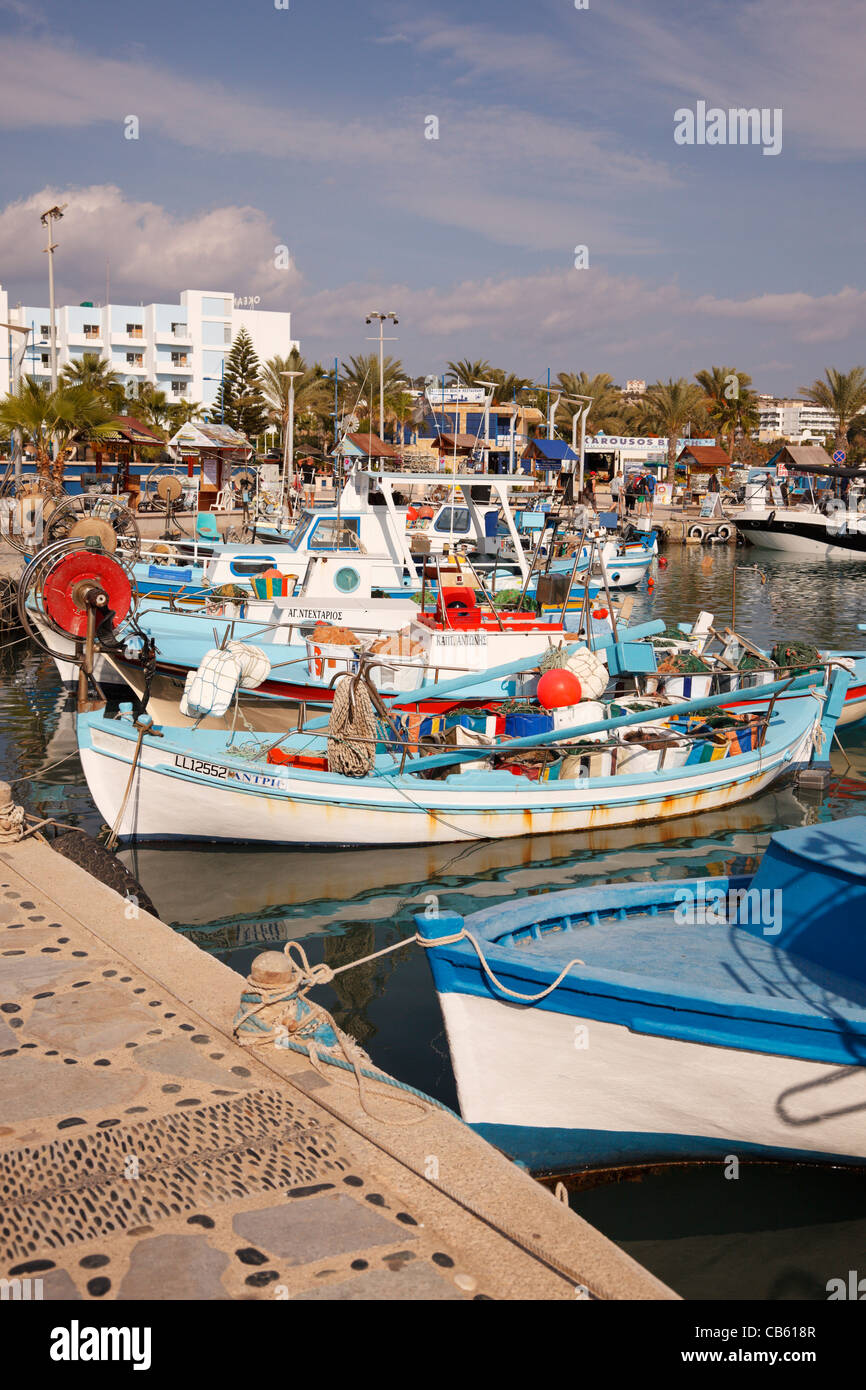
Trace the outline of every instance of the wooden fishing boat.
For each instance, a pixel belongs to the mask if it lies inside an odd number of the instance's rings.
[[[419,933],[434,945],[428,954],[444,1017],[463,1117],[491,1142],[536,1170],[561,1171],[625,1163],[714,1158],[810,1159],[831,1162],[866,1162],[866,969],[861,941],[866,899],[866,816],[776,832],[753,878],[714,878],[582,888],[504,902],[469,916],[417,917]]]
[[[586,722],[533,735],[407,758],[407,746],[375,754],[371,771],[358,777],[330,771],[327,735],[307,732],[287,735],[270,746],[259,737],[242,737],[220,730],[152,728],[134,721],[130,710],[113,719],[102,710],[81,710],[77,722],[80,756],[90,791],[102,815],[122,839],[179,839],[301,845],[397,845],[548,834],[669,819],[741,802],[812,759],[817,746],[829,747],[849,673],[840,671],[822,691],[809,676],[764,687],[763,721],[759,736],[747,739],[693,739],[677,732],[673,721],[724,705],[725,696]],[[567,744],[557,775],[515,764],[515,753]],[[593,735],[619,736],[637,725],[644,731],[643,747],[628,746],[629,757],[616,766]],[[664,738],[653,739],[645,731],[653,724],[667,724]],[[488,760],[489,770],[474,770],[473,762]]]

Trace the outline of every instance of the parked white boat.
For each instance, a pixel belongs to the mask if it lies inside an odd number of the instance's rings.
[[[434,947],[428,952],[444,1018],[463,1117],[493,1143],[536,1170],[556,1171],[639,1162],[736,1157],[866,1162],[866,974],[862,949],[862,925],[866,903],[866,817],[777,831],[753,879],[716,878],[612,885],[557,892],[499,904],[469,916],[417,917],[419,932]]]
[[[538,735],[408,759],[400,749],[375,754],[371,772],[357,777],[329,771],[327,737],[300,733],[282,737],[279,766],[263,738],[248,739],[246,747],[225,731],[137,727],[130,714],[110,719],[101,710],[78,713],[80,758],[94,802],[121,838],[226,840],[262,844],[397,845],[545,834],[661,820],[738,803],[813,759],[816,746],[829,744],[849,673],[837,673],[829,690],[817,691],[813,676],[765,687],[756,713],[775,695],[762,737],[746,748],[735,742],[696,753],[694,742],[674,731],[630,771],[629,760],[640,750],[630,743],[619,774],[593,775],[605,750],[591,737],[600,731],[614,736],[638,723],[641,727],[724,703],[724,697],[608,719],[586,721]],[[554,780],[532,780],[505,770],[474,771],[470,763],[484,757],[508,760],[513,753],[571,740],[587,741],[582,755]],[[442,779],[428,775],[449,768]]]

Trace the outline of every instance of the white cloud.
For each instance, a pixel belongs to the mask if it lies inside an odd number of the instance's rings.
[[[274,248],[287,240],[276,231],[264,213],[253,207],[223,206],[176,217],[157,204],[128,198],[112,184],[79,188],[48,188],[8,205],[0,213],[0,264],[4,281],[14,289],[15,282],[40,283],[45,275],[40,214],[53,204],[68,203],[56,236],[55,270],[60,299],[101,298],[109,260],[113,299],[173,301],[180,289],[206,286],[266,294],[273,298],[285,298],[298,287],[300,278],[296,270],[277,270],[274,264]]]

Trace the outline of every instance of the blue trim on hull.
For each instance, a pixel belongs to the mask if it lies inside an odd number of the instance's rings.
[[[778,1161],[799,1161],[863,1167],[866,1159],[838,1153],[802,1149],[795,1146],[769,1146],[732,1138],[658,1133],[546,1128],[474,1122],[472,1129],[511,1158],[524,1163],[534,1171],[575,1172],[590,1168],[678,1161],[723,1160],[729,1156]]]

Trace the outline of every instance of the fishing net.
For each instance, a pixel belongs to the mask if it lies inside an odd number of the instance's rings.
[[[652,636],[650,640],[653,646],[668,646],[672,641],[681,642],[688,640],[686,635],[677,626],[668,624],[662,633]]]
[[[820,654],[814,646],[803,641],[778,642],[772,649],[771,655],[773,662],[779,667],[788,668],[793,675],[804,674],[814,669],[820,662]]]
[[[705,673],[710,669],[703,660],[692,652],[687,652],[672,653],[668,656],[658,665],[657,670],[659,674],[681,674],[685,675]]]
[[[533,612],[537,612],[537,603],[528,595],[524,595],[521,603],[521,589],[502,589],[493,598],[495,609]]]
[[[746,651],[742,654],[738,663],[738,669],[742,672],[746,673],[758,671],[773,671],[775,668],[772,661],[765,655]]]
[[[549,647],[539,663],[539,668],[542,674],[548,671],[558,669],[564,669],[568,667],[569,653],[564,644],[558,644]]]

